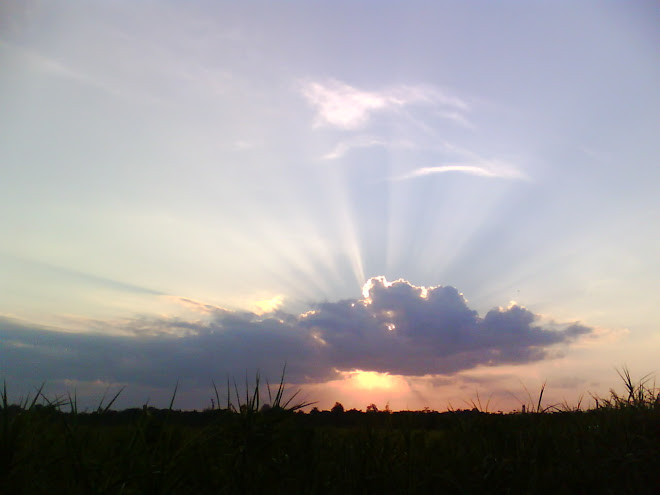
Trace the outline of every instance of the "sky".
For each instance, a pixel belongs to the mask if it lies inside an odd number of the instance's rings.
[[[286,363],[286,382],[323,410],[340,401],[347,408],[442,409],[466,407],[478,399],[492,410],[514,410],[536,396],[544,382],[547,404],[586,402],[618,385],[617,369],[627,366],[635,377],[657,372],[660,331],[658,284],[660,280],[660,35],[658,2],[376,1],[289,2],[5,0],[0,7],[0,375],[13,397],[25,397],[43,383],[51,397],[74,392],[82,404],[93,408],[104,395],[124,388],[117,406],[167,405],[178,382],[175,407],[204,409],[214,395],[212,383],[253,381],[257,374],[277,382]]]

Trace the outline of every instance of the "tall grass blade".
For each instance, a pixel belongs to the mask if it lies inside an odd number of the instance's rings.
[[[541,408],[542,399],[544,391],[546,386],[546,382],[544,382],[541,387],[541,388],[537,404],[536,411],[538,413],[543,412]]]
[[[217,387],[215,383],[212,378],[212,384],[214,389],[216,400],[217,407],[220,408],[220,404],[219,395]]]
[[[107,412],[115,401],[116,401],[119,396],[123,391],[125,387],[126,386],[122,386],[120,390],[116,393],[106,406],[101,411],[101,407],[102,401],[99,405],[98,411],[103,414]],[[172,400],[173,402],[174,398],[174,396]],[[176,393],[176,388],[175,391]]]
[[[230,411],[231,409],[231,395],[230,380],[228,376],[227,379],[227,410]]]
[[[267,388],[269,400],[269,403],[272,407],[273,402],[272,400],[271,387],[267,377],[266,378]]]
[[[30,404],[30,406],[26,409],[31,410],[32,410],[36,404],[36,403],[38,399],[42,394],[43,389],[45,385],[44,381],[36,391],[36,393]]]
[[[168,408],[168,411],[172,411],[179,384],[179,381],[177,380],[173,394]]]
[[[237,399],[238,407],[238,412],[241,412],[243,408],[242,407],[239,392],[236,381],[234,379],[234,387]]]

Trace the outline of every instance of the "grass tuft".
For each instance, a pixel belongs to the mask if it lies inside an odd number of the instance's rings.
[[[304,415],[299,409],[313,403],[299,400],[299,391],[288,390],[283,375],[273,385],[258,372],[244,393],[230,378],[227,382],[227,409],[220,408],[220,392],[212,380],[217,407],[200,413],[174,410],[179,384],[175,386],[168,408],[161,410],[149,406],[121,411],[110,409],[123,389],[109,398],[107,389],[93,412],[79,411],[76,390],[64,397],[47,398],[43,385],[12,405],[4,382],[0,390],[0,493],[138,494],[201,493],[250,494],[273,493],[494,493],[618,493],[655,494],[660,481],[660,411],[657,387],[649,374],[636,381],[626,367],[619,371],[624,391],[598,399],[596,408],[582,408],[582,397],[573,408],[566,402],[548,407],[545,382],[534,399],[529,392],[525,410],[535,414],[489,414],[490,397],[484,404],[478,393],[471,410],[431,411],[379,411],[374,406],[368,414],[355,410],[317,411]]]

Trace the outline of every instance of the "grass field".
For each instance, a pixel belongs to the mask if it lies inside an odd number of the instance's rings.
[[[656,494],[660,485],[660,406],[657,389],[645,379],[635,383],[625,369],[621,374],[626,391],[596,400],[596,407],[588,410],[566,405],[541,406],[542,391],[536,404],[528,404],[525,413],[491,414],[476,409],[441,412],[344,411],[337,409],[304,413],[294,397],[285,401],[283,379],[275,392],[257,383],[247,396],[234,389],[222,408],[197,412],[174,410],[175,392],[169,409],[159,410],[147,407],[117,411],[112,410],[113,397],[91,412],[78,412],[75,397],[47,398],[41,390],[17,404],[9,404],[6,384],[3,390],[0,422],[0,494],[62,493],[73,494],[395,494],[547,493]]]

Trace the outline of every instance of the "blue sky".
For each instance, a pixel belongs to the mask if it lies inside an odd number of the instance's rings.
[[[92,398],[106,387],[127,386],[126,403],[168,397],[177,379],[182,380],[182,407],[206,407],[210,381],[259,369],[273,377],[287,361],[291,379],[324,407],[339,399],[352,408],[389,401],[395,408],[443,407],[473,397],[476,390],[492,392],[503,408],[515,407],[521,382],[533,389],[545,380],[558,401],[585,392],[605,393],[617,381],[614,367],[626,364],[639,375],[655,371],[660,319],[658,311],[660,184],[659,8],[655,2],[247,2],[46,2],[9,0],[0,11],[0,374],[19,392],[45,381],[54,392],[72,387]]]

